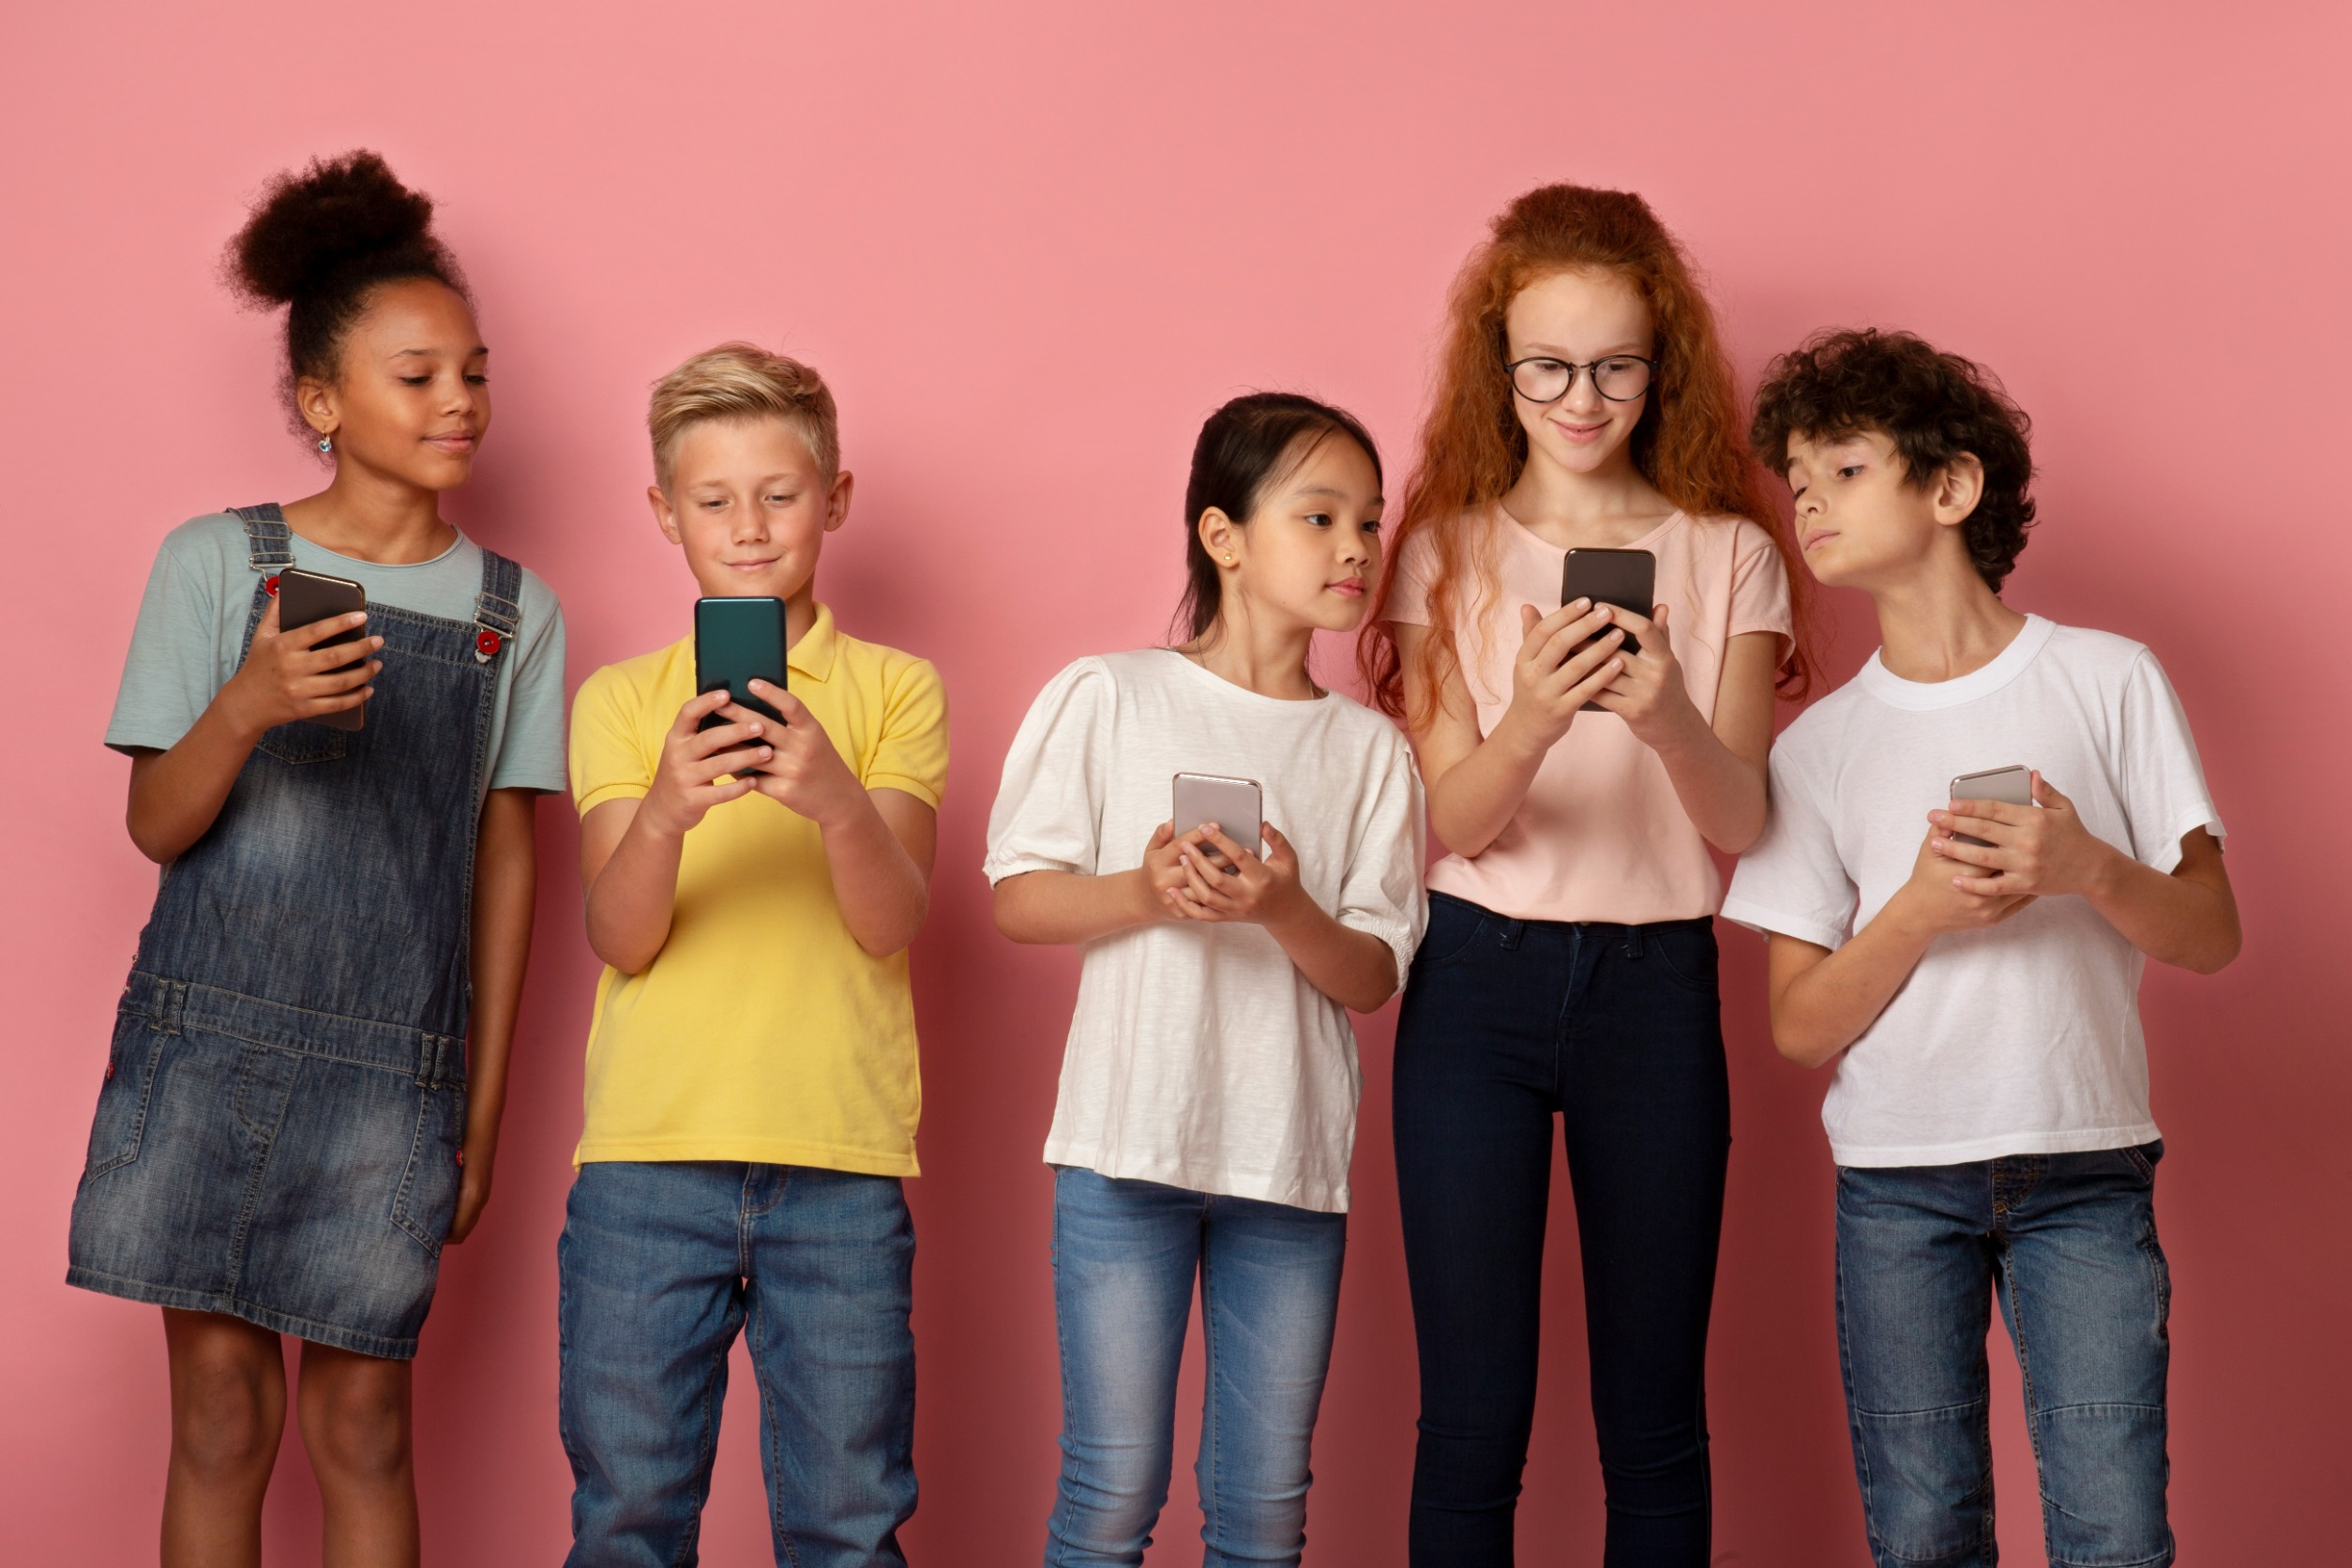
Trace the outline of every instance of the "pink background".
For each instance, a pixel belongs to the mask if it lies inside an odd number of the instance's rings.
[[[839,389],[859,504],[822,578],[847,627],[936,658],[955,701],[956,750],[933,918],[915,953],[929,1102],[918,1184],[922,1508],[909,1535],[916,1561],[985,1567],[1036,1560],[1056,1457],[1044,1135],[1075,965],[994,935],[978,870],[984,818],[1011,728],[1044,678],[1076,655],[1155,640],[1176,597],[1183,465],[1204,411],[1248,386],[1310,388],[1365,415],[1402,478],[1445,282],[1490,212],[1527,185],[1566,177],[1645,191],[1711,272],[1743,372],[1817,324],[1898,323],[1993,364],[2037,419],[2044,523],[2013,584],[2013,603],[2152,642],[2180,687],[2228,822],[2247,955],[2218,979],[2152,972],[2144,995],[2166,1158],[2161,1218],[2176,1274],[2173,1503],[2191,1563],[2311,1563],[2337,1548],[2347,1404],[2346,967],[2343,960],[2344,676],[2347,155],[2339,69],[2352,45],[2340,8],[1634,5],[783,6],[354,8],[236,4],[11,9],[0,128],[14,567],[2,575],[9,849],[0,1371],[0,1523],[19,1561],[132,1562],[151,1552],[167,1437],[157,1313],[63,1288],[65,1229],[116,990],[154,881],[119,826],[125,764],[98,745],[139,589],[158,538],[188,514],[304,491],[317,472],[280,427],[270,323],[236,311],[212,271],[249,191],[307,154],[368,144],[439,199],[494,347],[498,428],[457,519],[544,574],[568,608],[573,676],[682,634],[692,584],[645,515],[642,391],[686,353],[743,334],[812,358]],[[553,1268],[594,970],[580,932],[569,812],[544,808],[541,921],[494,1207],[447,1265],[419,1369],[419,1452],[430,1560],[446,1565],[553,1561],[565,1540],[568,1477],[554,1428]],[[1711,1364],[1720,1562],[1814,1567],[1864,1562],[1834,1361],[1820,1078],[1781,1063],[1762,1032],[1756,942],[1726,936],[1737,1138]],[[1415,1386],[1387,1147],[1387,1017],[1365,1025],[1366,1106],[1346,1301],[1316,1466],[1310,1562],[1399,1565]],[[1526,1561],[1597,1562],[1600,1516],[1565,1205],[1552,1248],[1549,1361],[1520,1536]],[[748,1381],[739,1373],[707,1533],[716,1563],[763,1553]],[[2013,1560],[2041,1562],[2032,1475],[2003,1341],[1998,1463]],[[291,1439],[268,1511],[275,1560],[315,1560],[316,1502]],[[1188,1436],[1154,1562],[1198,1561]],[[1839,676],[1873,646],[1856,604],[1837,603]]]

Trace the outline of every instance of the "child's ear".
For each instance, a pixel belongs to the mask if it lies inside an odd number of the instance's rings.
[[[828,496],[824,531],[829,533],[837,530],[844,524],[848,517],[853,490],[853,473],[843,471],[837,475]]]
[[[1220,565],[1229,566],[1235,564],[1235,545],[1240,532],[1232,520],[1219,508],[1210,507],[1202,512],[1197,525],[1197,533],[1203,547],[1214,562]]]
[[[1938,470],[1933,492],[1935,518],[1939,524],[1956,525],[1965,521],[1975,510],[1983,496],[1984,485],[1983,463],[1974,454],[1962,453]]]
[[[298,412],[309,426],[320,436],[333,436],[340,424],[333,386],[312,378],[304,377],[295,385],[295,400]]]
[[[656,485],[648,487],[647,495],[657,525],[665,537],[672,544],[683,545],[682,535],[673,505],[661,488]]]

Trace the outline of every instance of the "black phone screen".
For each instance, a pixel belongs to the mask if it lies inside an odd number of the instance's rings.
[[[1643,550],[1576,549],[1567,551],[1563,570],[1561,605],[1582,598],[1633,611],[1648,619],[1654,611],[1655,555]],[[1639,654],[1638,640],[1628,631],[1622,646],[1627,656]]]

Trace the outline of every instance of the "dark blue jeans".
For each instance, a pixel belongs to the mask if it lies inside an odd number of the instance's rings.
[[[893,1178],[769,1164],[596,1162],[580,1168],[559,1246],[560,1424],[575,1477],[571,1568],[672,1568],[696,1562],[700,1515],[708,1491],[732,1342],[745,1331],[760,1395],[762,1463],[778,1568],[904,1568],[897,1533],[917,1501],[912,1451],[915,1366],[910,1321],[913,1235],[899,1182]]]
[[[1836,1249],[1840,1344],[1856,1464],[1872,1552],[1880,1568],[1990,1568],[1997,1560],[1988,1412],[1987,1334],[1996,1295],[2018,1355],[2039,1476],[2048,1560],[2063,1568],[2157,1568],[2175,1560],[2165,1512],[2168,1271],[2155,1232],[2151,1184],[2162,1143],[2148,1146],[1914,1168],[1842,1168],[1838,1172]]]
[[[1595,1423],[1607,1498],[1606,1568],[1705,1568],[1711,1516],[1702,1377],[1729,1141],[1727,1079],[1720,1028],[1712,922],[1570,925],[1507,918],[1458,898],[1432,894],[1430,926],[1405,992],[1395,1048],[1394,1126],[1405,1241],[1420,1360],[1422,1404],[1409,1537],[1413,1568],[1508,1565],[1536,1395],[1541,1280],[1556,1117],[1561,1123],[1578,1222]]]

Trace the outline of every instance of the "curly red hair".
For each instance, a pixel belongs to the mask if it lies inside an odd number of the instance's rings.
[[[1748,453],[1737,393],[1711,309],[1680,246],[1639,195],[1561,184],[1525,192],[1493,220],[1491,238],[1470,256],[1454,284],[1434,400],[1422,429],[1419,460],[1386,551],[1392,564],[1425,534],[1435,567],[1428,583],[1429,618],[1438,634],[1422,640],[1414,672],[1423,692],[1434,694],[1460,659],[1450,634],[1468,578],[1473,580],[1480,607],[1497,591],[1495,564],[1471,549],[1463,521],[1499,502],[1518,479],[1529,454],[1507,371],[1506,311],[1529,284],[1564,271],[1604,271],[1631,283],[1651,310],[1657,338],[1655,381],[1632,439],[1632,458],[1640,474],[1680,510],[1695,518],[1727,515],[1750,519],[1769,531],[1788,572],[1798,635],[1776,685],[1792,701],[1808,689],[1812,668],[1807,644],[1810,580],[1765,490],[1762,471]],[[1384,712],[1419,725],[1428,715],[1408,715],[1404,658],[1385,614],[1396,576],[1384,574],[1358,649],[1368,694]]]

